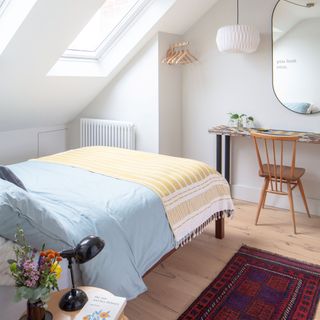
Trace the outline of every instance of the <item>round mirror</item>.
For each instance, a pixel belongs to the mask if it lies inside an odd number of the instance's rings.
[[[319,83],[320,63],[319,55],[320,49],[320,0],[280,0],[276,5],[273,14],[272,22],[273,34],[273,86],[276,96],[283,105],[292,111],[303,114],[314,114],[320,112],[320,87]]]

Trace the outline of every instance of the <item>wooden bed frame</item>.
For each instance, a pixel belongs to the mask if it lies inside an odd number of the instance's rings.
[[[224,222],[224,218],[220,218],[215,221],[215,238],[222,240],[224,237],[224,227],[225,223]],[[179,249],[173,249],[164,256],[154,265],[142,276],[144,277],[148,274],[153,270],[167,258],[177,251]]]

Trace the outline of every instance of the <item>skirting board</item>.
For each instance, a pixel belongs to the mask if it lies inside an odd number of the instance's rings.
[[[241,185],[231,185],[232,195],[234,199],[244,200],[246,201],[258,203],[260,194],[260,189],[252,187]],[[289,208],[289,204],[287,196],[279,196],[271,194],[267,195],[266,205],[276,207],[276,208],[287,209]],[[309,209],[311,214],[320,216],[320,199],[307,198]],[[305,209],[303,203],[300,193],[294,190],[293,194],[295,210],[297,212],[305,213]]]

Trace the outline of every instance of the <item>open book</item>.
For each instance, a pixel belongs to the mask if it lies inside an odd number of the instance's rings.
[[[75,318],[75,320],[117,320],[122,314],[126,304],[126,298],[119,297],[107,292],[103,294],[98,293],[89,298],[89,300],[83,308]]]

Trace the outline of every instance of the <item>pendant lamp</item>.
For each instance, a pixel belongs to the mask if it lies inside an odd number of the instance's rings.
[[[235,53],[251,53],[255,52],[258,48],[260,41],[260,34],[258,30],[253,26],[239,24],[239,0],[237,0],[237,24],[233,25],[223,26],[218,30],[216,40],[218,49],[220,52]]]

